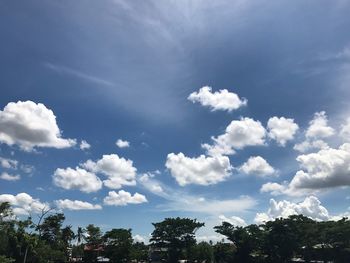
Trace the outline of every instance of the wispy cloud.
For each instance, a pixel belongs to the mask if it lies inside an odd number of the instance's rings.
[[[158,206],[158,207],[164,211],[177,211],[201,213],[209,215],[214,215],[216,216],[220,214],[231,213],[240,213],[245,212],[251,209],[257,205],[257,201],[253,198],[249,196],[239,196],[236,198],[219,200],[221,199],[210,199],[203,196],[198,196],[186,193],[185,191],[175,189],[164,184],[153,177],[155,175],[149,176],[147,180],[142,179],[144,176],[139,179],[140,184],[147,190],[160,197],[166,200],[167,202]],[[161,189],[161,191],[155,191],[155,189]]]
[[[81,79],[85,81],[91,82],[108,86],[115,86],[115,84],[109,81],[96,76],[79,71],[79,70],[68,67],[47,62],[46,63],[45,61],[44,66],[60,74],[65,74],[73,76]]]

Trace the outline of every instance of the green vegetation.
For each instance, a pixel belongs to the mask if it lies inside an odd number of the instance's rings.
[[[274,263],[293,262],[293,260],[303,260],[307,262],[319,261],[324,262],[350,262],[350,222],[347,218],[337,221],[318,222],[298,214],[285,219],[280,218],[261,225],[251,225],[244,227],[234,226],[226,222],[213,228],[226,239],[215,244],[211,242],[196,242],[195,232],[205,224],[189,218],[166,218],[161,222],[153,223],[154,228],[149,245],[133,241],[131,229],[113,229],[103,233],[99,227],[91,224],[85,227],[79,227],[75,233],[70,225],[64,225],[65,216],[61,213],[55,213],[43,210],[37,222],[33,222],[32,217],[25,220],[19,220],[14,216],[9,203],[0,203],[0,263],[25,262],[39,263],[58,262],[97,262],[104,259],[113,262],[146,262],[150,260],[154,262],[178,262],[178,260],[186,260],[190,262],[207,262],[228,263],[232,262],[253,263]]]

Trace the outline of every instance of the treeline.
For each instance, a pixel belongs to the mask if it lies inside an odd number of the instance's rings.
[[[175,262],[182,260],[189,262],[212,262],[221,263],[240,262],[244,263],[257,262],[313,262],[317,261],[326,262],[350,262],[350,222],[347,218],[337,221],[318,222],[301,215],[291,216],[286,219],[277,219],[261,225],[254,224],[244,227],[235,226],[225,222],[215,227],[215,231],[225,237],[221,242],[196,242],[195,234],[198,229],[204,226],[204,223],[188,218],[166,218],[161,222],[153,223],[154,228],[148,245],[141,242],[134,242],[131,229],[118,228],[103,233],[99,227],[91,224],[85,227],[78,227],[75,232],[70,225],[64,225],[65,214],[43,210],[36,220],[30,217],[25,220],[15,218],[9,203],[0,203],[0,263],[21,262],[45,263],[52,262]]]

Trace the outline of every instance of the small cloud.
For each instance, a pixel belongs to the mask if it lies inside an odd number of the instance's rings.
[[[213,93],[211,87],[204,86],[197,92],[192,93],[188,96],[188,100],[192,101],[193,103],[198,102],[203,106],[210,107],[212,111],[225,110],[230,112],[248,104],[246,98],[240,99],[236,93],[230,92],[226,89],[220,90]]]
[[[20,178],[20,175],[13,175],[6,173],[8,172],[4,172],[0,175],[0,179],[2,179],[8,181],[15,181],[20,180],[21,176]]]
[[[119,138],[116,142],[117,147],[122,148],[126,148],[130,147],[130,143],[128,141],[120,139]]]
[[[143,203],[148,202],[145,196],[136,192],[133,196],[130,193],[123,190],[120,190],[118,193],[114,191],[111,191],[107,194],[109,195],[104,198],[104,203],[105,205],[116,206],[125,206],[129,204],[139,204]]]
[[[56,200],[55,203],[59,209],[76,210],[101,210],[102,208],[102,206],[97,204],[91,204],[91,203],[78,200],[74,200],[64,199],[65,200],[59,199],[61,200]]]
[[[91,145],[87,142],[88,141],[82,140],[79,146],[81,150],[87,150],[91,148]]]

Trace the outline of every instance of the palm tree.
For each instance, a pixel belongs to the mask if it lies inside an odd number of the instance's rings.
[[[80,227],[78,227],[76,237],[77,241],[77,245],[81,244],[82,241],[85,240],[85,235],[84,235],[86,231],[84,228]]]

